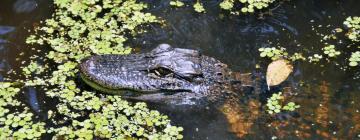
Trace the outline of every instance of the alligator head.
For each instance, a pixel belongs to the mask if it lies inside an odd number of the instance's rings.
[[[103,92],[121,95],[126,98],[130,98],[147,101],[180,101],[181,104],[188,103],[192,100],[200,99],[216,92],[218,92],[216,87],[222,86],[229,81],[229,75],[231,72],[226,65],[215,59],[207,56],[201,55],[198,51],[194,50],[177,48],[173,48],[169,45],[165,44],[161,44],[156,48],[148,53],[124,55],[99,55],[88,57],[80,64],[81,76],[85,82],[94,88]],[[124,92],[126,91],[134,91],[132,92]]]

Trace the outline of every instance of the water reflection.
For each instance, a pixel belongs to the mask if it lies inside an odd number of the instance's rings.
[[[236,136],[246,139],[269,139],[273,136],[284,139],[332,139],[337,137],[341,139],[355,139],[360,132],[359,80],[354,80],[352,75],[354,72],[343,72],[334,66],[322,67],[305,63],[296,63],[294,73],[288,82],[297,94],[292,99],[302,107],[297,112],[298,116],[291,114],[284,114],[274,117],[267,117],[270,115],[264,113],[266,109],[263,102],[272,93],[266,92],[267,86],[262,82],[257,82],[257,88],[252,92],[241,97],[244,101],[237,104],[226,103],[222,106],[226,109],[225,115],[213,108],[198,110],[190,110],[187,105],[183,111],[178,108],[170,109],[166,106],[152,105],[153,109],[157,109],[168,115],[176,125],[185,126],[185,139],[236,139]],[[236,71],[256,73],[257,81],[263,81],[265,68],[255,69],[255,64],[263,64],[260,58],[256,48],[276,46],[273,44],[269,44],[268,40],[280,42],[288,46],[294,46],[296,39],[307,47],[312,46],[317,47],[318,37],[312,35],[311,25],[306,23],[311,20],[318,20],[317,24],[325,24],[341,25],[341,21],[347,16],[360,14],[359,8],[354,8],[354,5],[359,5],[359,0],[337,1],[319,0],[291,1],[272,11],[272,15],[266,15],[261,19],[257,16],[233,16],[217,11],[219,0],[205,1],[210,7],[208,14],[201,14],[195,13],[192,7],[176,8],[169,7],[169,0],[147,0],[154,8],[149,11],[165,19],[168,23],[164,28],[156,25],[150,25],[151,30],[135,39],[132,43],[141,47],[144,52],[161,43],[169,43],[176,47],[190,48],[200,50],[205,54],[221,60]],[[31,18],[36,17],[38,18],[29,20],[29,15],[19,15],[15,13],[28,13],[37,9],[37,0],[17,0],[0,4],[0,11],[8,7],[13,9],[0,13],[0,31],[0,82],[10,67],[10,63],[15,68],[14,55],[24,50],[26,46],[18,45],[19,49],[14,49],[6,44],[23,42],[28,33],[23,30],[24,23],[37,23],[40,18],[45,18],[51,15],[49,8],[51,1],[45,1],[39,10],[44,10],[37,13],[31,13]],[[35,112],[40,112],[43,106],[38,102],[43,103],[44,99],[39,98],[35,89],[30,88],[26,90],[26,100]],[[298,47],[290,47],[289,51],[296,51],[304,48]],[[261,96],[261,100],[251,96]],[[15,32],[14,36],[9,35]]]
[[[3,81],[4,79],[4,77],[3,76],[7,74],[9,70],[10,69],[9,64],[7,61],[7,56],[8,50],[6,46],[9,42],[9,41],[5,39],[8,38],[9,34],[10,33],[15,31],[15,27],[9,26],[4,26],[0,25],[0,81]]]
[[[0,81],[3,81],[4,79],[3,75],[6,75],[9,70],[9,65],[6,60],[0,57]],[[0,55],[3,56],[5,55]],[[1,52],[1,48],[0,50]]]
[[[15,27],[9,26],[4,26],[0,25],[0,35],[4,35],[15,30]]]
[[[247,135],[255,133],[252,130],[252,128],[257,119],[259,118],[260,114],[260,104],[258,100],[249,100],[247,104],[243,105],[242,105],[238,103],[226,102],[222,108],[221,109],[225,116],[226,116],[227,120],[230,125],[230,131],[236,134],[237,137],[242,138]]]
[[[28,96],[27,99],[28,102],[32,110],[33,110],[38,113],[40,113],[41,109],[40,108],[39,102],[37,96],[37,92],[35,88],[33,87],[27,87],[27,92],[26,96]]]
[[[31,12],[35,9],[36,9],[38,5],[36,1],[34,0],[18,0],[14,3],[13,8],[16,13],[27,13]]]
[[[357,2],[353,0],[345,2],[308,0],[310,1],[297,1],[285,4],[275,10],[269,15],[264,15],[262,20],[255,16],[219,16],[219,13],[211,12],[205,15],[196,13],[190,8],[173,9],[168,7],[165,1],[152,3],[156,8],[150,11],[167,20],[168,25],[164,28],[153,26],[148,34],[141,36],[134,43],[139,46],[146,46],[145,51],[163,42],[169,43],[175,46],[200,50],[205,54],[221,60],[234,70],[244,72],[253,72],[260,71],[259,81],[264,79],[265,68],[255,69],[255,65],[265,63],[258,56],[257,48],[277,46],[277,43],[270,44],[268,40],[284,45],[291,53],[305,49],[296,45],[300,43],[307,47],[311,46],[320,47],[320,37],[314,35],[309,20],[322,20],[314,25],[324,24],[342,25],[341,21],[348,15],[360,14],[359,9],[351,8]],[[224,116],[227,120],[229,131],[240,138],[249,139],[269,139],[273,136],[283,139],[327,139],[344,138],[353,139],[358,135],[360,127],[358,106],[354,107],[356,103],[348,107],[349,96],[360,96],[354,93],[359,92],[358,80],[353,80],[354,72],[343,72],[335,65],[329,64],[325,67],[303,63],[296,63],[293,75],[286,84],[292,86],[293,93],[288,96],[302,107],[295,114],[283,114],[269,118],[267,114],[260,114],[265,111],[264,103],[259,103],[259,100],[249,100],[236,104],[224,104],[225,110]],[[265,100],[271,93],[264,91],[265,87],[253,92],[242,98],[248,98],[256,93],[260,96],[260,101]],[[183,119],[174,118],[174,121],[190,129],[191,125],[187,126]],[[192,116],[199,121],[210,121],[205,116]],[[199,132],[185,129],[186,134],[195,135]],[[352,88],[347,90],[340,90],[345,83]],[[212,128],[201,128],[207,130]],[[281,90],[281,86],[276,90]],[[342,94],[337,96],[334,94]]]
[[[3,43],[8,43],[8,41],[0,38],[0,45],[5,44]],[[0,50],[3,49],[3,46],[0,46]]]
[[[239,23],[244,27],[240,27],[240,31],[243,33],[248,34],[256,34],[260,36],[275,35],[279,35],[280,33],[284,33],[283,30],[287,30],[289,32],[293,35],[298,35],[298,33],[297,29],[291,26],[288,22],[288,16],[284,8],[280,5],[271,11],[261,14],[258,16],[251,16],[244,19],[243,23]]]

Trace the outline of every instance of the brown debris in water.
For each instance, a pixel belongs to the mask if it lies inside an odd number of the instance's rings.
[[[351,107],[345,112],[349,112],[347,113],[351,114],[352,128],[349,130],[348,135],[348,139],[349,139],[353,138],[350,136],[356,136],[360,134],[360,119],[359,102],[358,104],[359,100],[360,102],[359,97],[355,96],[352,96],[353,102],[351,103]]]
[[[230,131],[236,134],[237,137],[241,138],[248,134],[252,133],[251,130],[255,120],[257,119],[260,113],[259,111],[260,103],[256,100],[250,100],[248,103],[247,107],[242,107],[237,103],[232,102],[230,101],[225,103],[220,110],[223,112],[230,126]]]
[[[320,124],[323,128],[327,128],[328,127],[329,117],[329,101],[330,97],[328,87],[328,85],[326,81],[323,81],[320,86],[320,94],[322,95],[322,99],[323,99],[320,103],[318,108],[317,108],[315,112],[316,116],[316,122]]]

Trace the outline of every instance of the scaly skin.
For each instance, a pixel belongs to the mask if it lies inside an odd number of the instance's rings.
[[[150,102],[159,102],[174,105],[190,105],[194,104],[202,106],[206,106],[210,103],[219,107],[220,111],[224,113],[229,123],[231,131],[241,138],[250,132],[252,125],[257,118],[259,113],[255,110],[259,107],[259,103],[253,101],[249,102],[249,109],[246,110],[247,106],[239,103],[239,97],[242,85],[250,86],[250,82],[245,82],[248,75],[244,76],[239,73],[233,73],[228,69],[226,65],[215,59],[207,56],[201,55],[195,50],[172,48],[168,45],[162,44],[155,49],[148,53],[141,54],[121,55],[101,55],[89,57],[80,64],[81,76],[84,81],[92,87],[103,92],[108,93],[121,95],[123,98],[140,100]],[[244,112],[249,112],[252,114],[250,118],[245,118]],[[211,102],[201,102],[203,98]],[[133,92],[125,92],[129,90]]]
[[[150,52],[141,54],[119,55],[98,55],[87,58],[80,64],[81,76],[87,84],[98,90],[108,93],[115,94],[124,95],[124,90],[136,91],[137,94],[133,97],[142,100],[149,100],[153,98],[160,99],[185,98],[185,97],[190,100],[206,97],[224,88],[217,88],[225,84],[229,84],[231,79],[231,72],[226,65],[215,59],[207,56],[202,55],[196,50],[173,48],[166,44],[162,44]],[[157,94],[155,95],[149,95],[155,93],[161,93],[161,95]],[[175,94],[180,93],[182,94],[175,95]]]

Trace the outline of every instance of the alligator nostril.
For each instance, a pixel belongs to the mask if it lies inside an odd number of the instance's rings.
[[[93,73],[92,72],[96,67],[96,62],[97,58],[94,56],[86,58],[84,58],[81,62],[80,67],[80,71],[87,74]]]
[[[87,63],[87,64],[89,68],[93,68],[95,66],[94,61],[92,61],[88,60]]]

